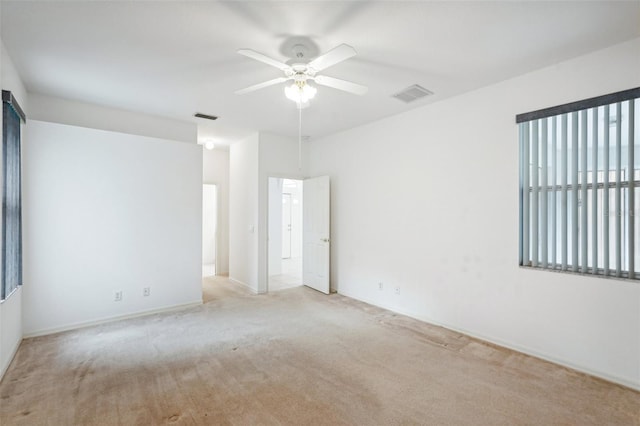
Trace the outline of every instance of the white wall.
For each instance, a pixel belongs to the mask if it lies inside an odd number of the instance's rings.
[[[516,114],[640,86],[640,39],[625,43],[460,96],[312,142],[309,153],[311,175],[330,174],[332,181],[332,283],[340,293],[555,361],[640,389],[640,283],[530,270],[518,268],[518,134],[515,119]],[[394,286],[400,286],[400,295],[394,294]],[[384,282],[384,290],[378,290],[378,282]]]
[[[23,187],[24,271],[23,303],[24,335],[40,334],[119,317],[201,302],[202,153],[199,145],[31,120],[27,126],[29,137],[24,145]],[[115,291],[123,291],[123,301],[114,302]],[[143,297],[144,287],[151,287],[151,296]]]
[[[19,287],[12,295],[2,302],[0,302],[0,379],[1,379],[17,350],[22,338],[23,329],[22,320],[22,287]],[[11,59],[5,47],[0,39],[0,82],[3,90],[10,90],[26,114],[29,114],[26,91]],[[23,142],[28,138],[24,126],[22,126],[22,133],[21,137]],[[0,161],[0,184],[2,179],[2,165]],[[2,127],[2,114],[0,114],[0,130]]]
[[[259,157],[258,153],[259,135],[256,133],[248,138],[230,145],[229,204],[229,277],[233,280],[247,286],[254,292],[258,292],[258,169]]]
[[[30,94],[29,98],[30,106],[30,117],[35,120],[51,122],[124,133],[135,135],[154,137],[169,140],[197,143],[197,124],[142,113],[123,110],[115,108],[37,94]]]
[[[228,150],[217,149],[211,150],[203,149],[203,183],[216,184],[218,197],[218,209],[217,214],[218,218],[217,229],[218,238],[216,250],[216,274],[221,275],[229,275],[229,154]]]

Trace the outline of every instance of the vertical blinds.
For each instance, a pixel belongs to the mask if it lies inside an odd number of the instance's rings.
[[[22,284],[22,238],[21,207],[21,186],[20,121],[24,116],[21,110],[9,92],[2,91],[3,103],[3,130],[2,153],[3,160],[2,227],[2,256],[0,260],[1,268],[0,300],[6,299],[16,288]]]
[[[520,172],[520,265],[553,270],[637,279],[640,275],[636,268],[640,265],[640,224],[637,219],[640,209],[640,141],[636,130],[640,127],[640,87],[619,93],[516,116],[519,124]]]

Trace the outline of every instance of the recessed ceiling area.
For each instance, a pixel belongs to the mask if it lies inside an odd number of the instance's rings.
[[[434,102],[640,36],[640,1],[481,2],[370,2],[350,1],[326,2],[113,2],[1,1],[1,36],[29,92],[162,116],[198,124],[200,135],[228,144],[258,130],[297,138],[297,106],[284,96],[284,83],[241,96],[234,94],[236,90],[281,76],[281,71],[235,53],[241,48],[252,49],[286,63],[292,40],[304,36],[321,54],[343,43],[353,46],[359,54],[326,70],[326,75],[363,84],[370,89],[364,97],[321,86],[310,107],[303,111],[303,133],[316,138]],[[391,96],[415,83],[435,93],[407,105]],[[194,118],[195,111],[219,116],[215,122]]]

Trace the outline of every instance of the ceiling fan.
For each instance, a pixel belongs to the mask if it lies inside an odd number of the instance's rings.
[[[347,44],[342,44],[307,63],[295,62],[299,59],[304,60],[306,47],[302,45],[295,45],[292,50],[295,58],[291,65],[271,58],[265,55],[250,49],[240,49],[236,52],[242,55],[267,64],[277,68],[284,72],[284,76],[244,88],[234,93],[241,95],[290,80],[294,83],[285,88],[285,96],[297,103],[299,108],[307,106],[309,100],[313,98],[317,90],[314,86],[309,86],[308,81],[313,81],[319,85],[333,88],[357,95],[364,95],[369,89],[365,86],[348,81],[324,75],[317,75],[321,71],[356,55],[355,49]]]

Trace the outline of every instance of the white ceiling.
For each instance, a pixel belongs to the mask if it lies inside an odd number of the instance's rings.
[[[360,97],[321,86],[310,108],[303,110],[303,133],[315,138],[385,117],[640,36],[640,1],[436,2],[377,2],[355,1],[283,2],[189,2],[1,1],[1,36],[29,91],[199,123],[199,134],[231,142],[257,130],[297,137],[297,111],[294,103],[285,98],[282,84],[238,97],[233,91],[282,75],[278,70],[235,53],[238,48],[250,48],[285,62],[287,58],[280,49],[293,36],[306,36],[315,42],[322,53],[344,42],[356,48],[358,56],[325,70],[324,74],[369,86],[369,93]],[[407,105],[389,96],[416,82],[434,92],[434,96]],[[193,118],[195,111],[220,116],[218,121],[209,123]]]

